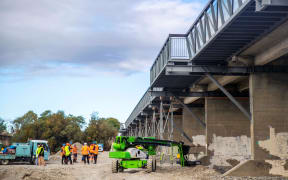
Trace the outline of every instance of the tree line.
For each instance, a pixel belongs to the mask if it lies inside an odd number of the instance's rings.
[[[29,111],[22,116],[15,119],[12,123],[12,128],[11,130],[13,135],[12,140],[14,142],[27,142],[28,139],[36,139],[47,140],[50,148],[51,152],[55,152],[59,151],[62,144],[70,141],[75,142],[80,142],[80,143],[96,141],[104,144],[104,149],[106,150],[110,149],[111,144],[111,140],[117,135],[120,127],[120,123],[117,119],[113,118],[103,118],[99,117],[97,113],[93,113],[90,118],[88,125],[86,125],[85,120],[82,116],[74,116],[70,114],[66,115],[63,111],[59,111],[54,113],[49,110],[42,112],[39,117],[37,114],[32,111]],[[0,119],[0,130],[1,132],[1,121],[3,126],[3,129],[6,128],[4,121]]]

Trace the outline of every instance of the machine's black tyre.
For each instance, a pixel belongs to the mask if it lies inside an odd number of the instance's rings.
[[[153,160],[149,158],[147,161],[147,167],[146,172],[151,173],[149,172],[153,172]]]
[[[152,160],[152,172],[155,172],[156,170],[157,165],[156,160],[154,157]]]
[[[1,164],[4,165],[8,165],[9,164],[9,160],[7,159],[3,160],[1,160]]]
[[[119,169],[119,164],[118,160],[113,160],[112,163],[112,173],[117,173]]]

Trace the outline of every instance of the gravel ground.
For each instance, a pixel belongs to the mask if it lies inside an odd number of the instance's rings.
[[[72,180],[88,180],[92,179],[101,180],[112,180],[116,179],[121,180],[143,180],[150,179],[161,180],[165,179],[170,180],[181,180],[185,179],[194,180],[259,180],[281,180],[286,179],[281,177],[221,177],[221,174],[212,169],[201,165],[193,167],[185,167],[183,168],[177,165],[172,166],[167,164],[157,166],[157,171],[152,173],[146,173],[144,169],[132,169],[126,170],[122,173],[113,174],[111,171],[111,159],[108,158],[108,152],[104,152],[99,154],[99,158],[97,164],[84,165],[83,163],[76,163],[72,165],[60,165],[60,158],[54,157],[48,163],[46,167],[41,167],[30,165],[6,165],[8,166],[0,165],[0,180],[16,180],[20,179],[31,180],[63,180],[67,179]]]

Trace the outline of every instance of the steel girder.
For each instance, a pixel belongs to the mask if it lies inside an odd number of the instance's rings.
[[[253,66],[249,67],[241,66],[206,66],[202,65],[202,66],[197,65],[183,66],[179,65],[177,66],[167,65],[165,71],[165,75],[175,75],[190,76],[188,75],[201,76],[206,75],[207,73],[215,75],[237,76],[246,76],[252,73],[263,73],[267,72],[272,73],[270,72],[277,73],[287,73],[288,71],[288,66]]]
[[[190,61],[194,64],[202,65],[225,64],[234,56],[240,53],[256,41],[274,29],[286,20],[287,20],[288,11],[287,0],[211,0],[204,9],[186,34],[174,35],[169,35],[150,70],[150,81],[152,87],[157,87],[159,77],[164,76],[163,72],[166,66],[170,63],[181,63],[185,65],[189,65]]]

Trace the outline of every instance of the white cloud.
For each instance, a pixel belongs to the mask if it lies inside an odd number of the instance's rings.
[[[23,75],[24,72],[29,75],[38,74],[44,75],[54,73],[62,74],[71,71],[74,67],[79,65],[83,71],[88,72],[87,69],[92,69],[107,72],[116,70],[125,74],[137,71],[147,71],[156,57],[157,54],[169,33],[185,33],[200,11],[202,5],[198,2],[184,2],[180,0],[119,0],[115,1],[95,0],[59,0],[55,1],[47,0],[1,0],[0,5],[0,70],[8,68],[16,71],[11,74]],[[23,68],[23,71],[16,70],[18,68]],[[51,66],[52,63],[59,66]]]

